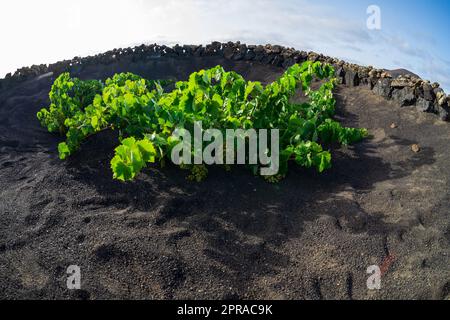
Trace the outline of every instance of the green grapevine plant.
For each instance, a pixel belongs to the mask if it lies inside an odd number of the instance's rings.
[[[287,173],[288,161],[294,161],[299,165],[309,168],[313,167],[322,172],[331,167],[331,155],[328,149],[334,142],[345,145],[359,141],[368,135],[365,129],[346,128],[332,118],[335,112],[335,100],[332,92],[335,85],[334,69],[329,65],[318,62],[306,62],[301,65],[293,65],[277,80],[265,86],[258,82],[247,81],[240,75],[234,72],[227,72],[220,66],[192,73],[187,81],[176,82],[174,90],[165,90],[167,83],[162,81],[151,81],[130,73],[117,74],[103,82],[94,80],[83,81],[64,73],[55,80],[50,92],[50,106],[39,111],[37,116],[41,123],[50,132],[58,132],[66,136],[66,141],[58,145],[60,159],[65,159],[78,150],[85,139],[94,134],[107,129],[118,130],[120,142],[111,163],[114,178],[123,181],[131,180],[149,163],[158,162],[163,163],[170,155],[172,149],[180,140],[171,135],[177,127],[192,132],[195,122],[202,121],[203,128],[234,129],[280,129],[280,169],[278,175],[267,180],[276,181]],[[180,166],[191,169],[191,179],[200,180],[206,176],[207,170],[205,165]],[[310,101],[301,104],[293,103],[291,98],[300,87]],[[310,88],[314,79],[324,80],[319,89],[315,91]],[[250,165],[251,169],[256,173],[259,165]]]

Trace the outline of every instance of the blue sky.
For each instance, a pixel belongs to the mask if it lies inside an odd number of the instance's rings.
[[[450,1],[386,0],[342,0],[338,1],[316,0],[164,0],[81,0],[75,1],[53,0],[3,0],[0,15],[0,77],[20,67],[40,63],[49,63],[79,55],[86,55],[105,51],[115,47],[136,45],[143,43],[183,44],[208,43],[213,40],[226,41],[231,40],[254,44],[274,43],[292,47],[301,50],[311,50],[362,64],[383,68],[406,68],[429,80],[439,82],[450,94],[450,20],[448,16],[450,9]],[[369,30],[366,26],[367,15],[366,10],[369,5],[378,5],[381,10],[381,30]]]

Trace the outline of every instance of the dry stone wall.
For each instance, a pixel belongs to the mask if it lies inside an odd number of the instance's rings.
[[[0,90],[5,90],[21,82],[49,73],[57,75],[67,71],[72,72],[81,70],[87,65],[111,64],[123,59],[128,59],[133,62],[137,62],[162,57],[186,57],[219,56],[231,60],[244,60],[274,65],[279,67],[286,68],[296,63],[301,63],[308,60],[330,63],[335,67],[337,77],[342,84],[352,87],[361,86],[366,86],[376,94],[398,103],[402,106],[415,106],[418,110],[438,114],[443,121],[450,121],[450,96],[446,95],[438,83],[431,83],[413,75],[407,74],[392,76],[389,72],[369,66],[361,66],[312,52],[299,51],[292,48],[287,48],[277,45],[249,45],[230,42],[226,43],[214,42],[206,46],[196,45],[176,45],[172,47],[154,44],[150,45],[143,45],[132,48],[115,49],[98,55],[61,61],[50,65],[36,65],[19,69],[13,74],[8,74],[4,79],[0,79]]]

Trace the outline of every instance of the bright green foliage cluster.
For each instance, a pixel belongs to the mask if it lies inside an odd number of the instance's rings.
[[[51,104],[48,109],[42,109],[37,115],[42,125],[48,128],[49,132],[58,132],[65,133],[68,126],[65,123],[66,120],[76,116],[80,112],[84,111],[87,106],[91,105],[96,95],[101,93],[103,89],[103,84],[99,81],[94,80],[82,81],[76,78],[71,79],[69,73],[65,73],[56,79],[49,94]]]
[[[321,172],[331,167],[331,153],[323,148],[333,143],[348,144],[356,142],[368,135],[366,129],[344,128],[332,118],[335,111],[335,102],[332,92],[335,83],[334,70],[330,65],[324,65],[319,62],[291,66],[277,81],[265,86],[258,82],[247,81],[240,75],[234,72],[227,72],[220,66],[192,73],[187,81],[176,82],[175,89],[167,92],[163,89],[164,83],[157,81],[150,81],[130,73],[118,74],[102,83],[98,81],[83,81],[71,78],[69,74],[62,74],[55,82],[50,93],[51,106],[38,112],[39,121],[51,132],[59,131],[66,135],[66,141],[59,145],[60,158],[64,159],[79,149],[83,140],[91,135],[106,129],[119,130],[121,145],[115,149],[115,156],[111,162],[114,178],[125,181],[133,179],[148,163],[164,160],[179,141],[171,135],[176,128],[184,128],[192,133],[195,122],[201,121],[203,129],[214,128],[223,130],[230,129],[280,129],[280,176],[285,176],[290,159],[305,167],[313,167]],[[190,166],[192,179],[201,180],[207,173],[206,166]],[[307,103],[297,104],[290,100],[300,86],[309,99]],[[309,87],[314,79],[328,79],[315,92]],[[252,171],[257,172],[258,165],[252,165]]]
[[[114,178],[124,181],[133,179],[138,172],[140,172],[147,162],[155,162],[156,151],[152,143],[148,139],[144,139],[137,141],[134,137],[130,137],[123,140],[121,145],[114,150],[116,154],[111,163],[111,167],[114,173]]]

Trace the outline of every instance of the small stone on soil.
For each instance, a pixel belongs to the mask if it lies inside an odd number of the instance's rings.
[[[416,153],[420,152],[420,150],[421,150],[419,145],[418,144],[414,144],[411,146],[411,150]]]

